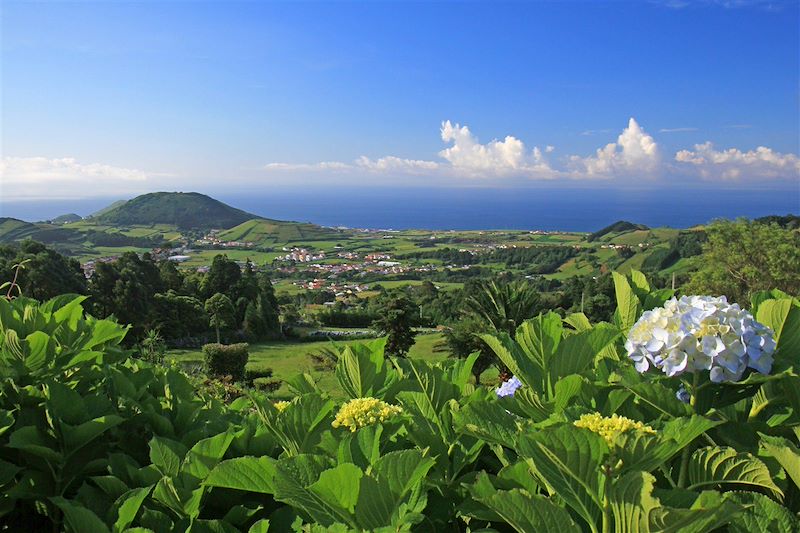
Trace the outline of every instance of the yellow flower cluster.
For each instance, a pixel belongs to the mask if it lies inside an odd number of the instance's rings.
[[[616,439],[622,433],[632,430],[642,433],[653,434],[657,433],[652,428],[638,421],[614,414],[610,417],[604,417],[598,413],[583,414],[578,421],[573,422],[575,426],[588,429],[596,433],[605,439],[609,446],[613,446]]]
[[[282,412],[290,405],[290,401],[279,401],[274,404],[274,406],[278,412]]]
[[[349,428],[351,432],[355,432],[356,430],[365,426],[385,421],[403,412],[402,407],[391,405],[375,398],[368,397],[366,398],[359,398],[351,400],[344,404],[338,412],[332,424],[333,428],[344,427]]]

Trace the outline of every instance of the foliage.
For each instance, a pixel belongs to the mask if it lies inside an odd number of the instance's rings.
[[[102,223],[125,225],[162,223],[175,225],[180,228],[229,228],[258,217],[227,205],[207,196],[198,193],[159,192],[142,195],[127,201],[95,217],[96,221]]]
[[[226,376],[231,376],[234,380],[239,381],[244,380],[246,375],[245,368],[249,358],[248,344],[244,343],[229,345],[217,344],[207,344],[203,346],[205,368],[208,375],[217,377]]]
[[[511,334],[501,330],[483,339],[523,385],[505,398],[471,382],[476,355],[434,363],[385,356],[383,340],[344,347],[338,354],[335,375],[344,399],[332,399],[305,374],[288,381],[294,397],[278,404],[256,391],[222,404],[177,370],[130,358],[120,346],[126,329],[113,322],[83,315],[80,297],[66,296],[40,304],[25,298],[0,302],[0,527],[16,530],[206,532],[349,531],[676,531],[797,531],[800,506],[800,396],[800,301],[778,291],[754,294],[750,312],[774,332],[777,343],[771,375],[746,375],[741,382],[700,383],[687,404],[675,397],[680,383],[662,373],[638,373],[622,347],[629,329],[644,311],[660,306],[672,295],[652,288],[641,273],[614,276],[617,307],[610,322],[593,324],[585,315],[544,314],[521,322]]]
[[[685,291],[697,294],[725,294],[732,301],[748,301],[754,292],[776,288],[794,295],[800,293],[800,234],[797,230],[785,229],[775,224],[769,224],[741,219],[736,221],[717,221],[707,227],[708,240],[703,249],[702,267],[692,277]]]
[[[145,336],[139,344],[138,349],[138,356],[142,359],[150,363],[157,364],[163,364],[164,362],[167,348],[165,343],[158,330],[148,330]]]
[[[206,300],[204,308],[209,317],[210,324],[215,328],[217,344],[220,344],[220,330],[229,326],[235,324],[234,308],[230,299],[225,294],[217,293]]]
[[[415,308],[409,299],[401,296],[393,299],[387,303],[385,308],[373,323],[373,328],[383,335],[387,335],[386,348],[386,354],[404,358],[415,341],[413,327],[415,323]]]
[[[11,280],[14,276],[15,265],[25,262],[25,268],[20,270],[16,282],[24,295],[37,299],[48,299],[66,293],[85,294],[87,290],[86,280],[80,265],[76,260],[67,258],[40,243],[29,240],[24,240],[18,245],[8,245],[0,246],[0,279]]]

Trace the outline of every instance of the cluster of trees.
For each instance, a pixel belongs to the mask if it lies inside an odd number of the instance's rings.
[[[26,240],[17,246],[0,246],[0,279],[13,279],[14,265],[25,262],[17,281],[23,294],[42,301],[64,293],[89,295],[88,305],[94,315],[100,317],[114,316],[132,329],[127,338],[138,341],[145,338],[148,331],[157,330],[164,339],[174,342],[205,335],[210,331],[240,332],[250,339],[272,338],[281,336],[280,311],[269,276],[255,270],[249,261],[243,268],[223,254],[215,256],[208,273],[182,272],[170,261],[155,261],[150,254],[124,253],[114,262],[96,264],[94,273],[88,281],[76,259],[67,258],[42,244]]]
[[[203,274],[193,272],[185,274],[169,261],[156,262],[147,254],[140,255],[131,252],[123,254],[115,263],[99,263],[88,285],[94,311],[101,316],[114,315],[121,321],[132,325],[133,335],[140,336],[150,328],[159,329],[167,339],[180,339],[201,335],[211,328],[219,335],[220,330],[242,331],[248,337],[258,339],[280,336],[279,308],[270,279],[265,275],[256,271],[248,260],[243,269],[234,261],[223,255],[216,255],[208,272]]]
[[[476,254],[452,248],[444,248],[435,250],[414,252],[404,254],[399,258],[410,259],[435,259],[440,260],[447,264],[460,265],[495,264],[497,263],[504,264],[506,268],[520,268],[530,274],[546,274],[554,272],[566,261],[578,253],[572,246],[530,246],[523,247],[495,249],[490,252]]]

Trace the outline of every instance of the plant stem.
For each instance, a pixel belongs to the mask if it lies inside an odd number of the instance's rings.
[[[611,510],[608,494],[612,482],[611,477],[612,472],[609,465],[604,465],[604,472],[606,479],[605,486],[603,492],[603,503],[602,526],[602,533],[609,533],[612,531]]]
[[[684,448],[682,452],[680,469],[678,481],[678,487],[685,488],[688,471],[688,465],[691,452],[690,443]],[[693,375],[693,380],[691,388],[690,404],[694,412],[694,408],[696,401],[696,395],[698,387],[699,375],[696,371]]]

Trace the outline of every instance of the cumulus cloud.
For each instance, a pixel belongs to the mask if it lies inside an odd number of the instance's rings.
[[[482,145],[466,126],[451,123],[449,120],[442,123],[440,132],[442,141],[452,143],[451,146],[439,152],[440,157],[449,162],[452,168],[468,175],[486,176],[523,175],[545,179],[556,176],[543,154],[554,151],[553,146],[547,146],[544,151],[537,147],[528,150],[522,141],[513,136],[507,136],[502,140],[494,140]]]
[[[694,150],[681,150],[676,153],[675,160],[680,164],[687,165],[692,168],[704,179],[738,180],[743,179],[791,179],[800,177],[800,158],[794,154],[783,154],[766,147],[760,146],[754,150],[744,151],[734,148],[723,150],[716,150],[711,142],[694,145]]]
[[[366,173],[385,176],[387,180],[401,176],[415,177],[419,180],[438,179],[444,182],[457,182],[464,179],[477,180],[609,180],[623,183],[644,178],[657,179],[669,175],[692,175],[706,179],[736,179],[740,176],[767,179],[777,179],[798,175],[798,156],[791,154],[780,154],[764,147],[748,152],[732,149],[719,152],[709,143],[695,146],[693,150],[681,150],[673,158],[665,157],[654,137],[647,133],[633,117],[614,142],[609,143],[587,156],[576,155],[554,156],[555,148],[551,145],[527,147],[522,140],[512,135],[482,143],[467,126],[447,120],[441,123],[440,137],[448,145],[438,153],[440,160],[412,159],[390,155],[377,158],[362,156],[349,163],[332,161],[309,164],[271,163],[263,167],[269,171],[336,173],[356,179]],[[659,129],[664,133],[697,130],[689,127]],[[591,130],[593,134],[602,130]]]
[[[42,196],[79,197],[143,190],[146,186],[148,178],[153,175],[142,170],[115,166],[101,163],[82,163],[73,158],[19,157],[3,157],[0,163],[0,175],[2,175],[2,193],[5,198],[18,198]]]
[[[619,136],[616,142],[607,144],[604,148],[599,148],[593,156],[584,157],[576,156],[570,156],[570,166],[573,172],[573,177],[593,178],[597,177],[604,178],[633,174],[642,175],[652,175],[658,171],[661,158],[658,146],[653,137],[644,131],[634,118],[630,118],[628,125]]]

